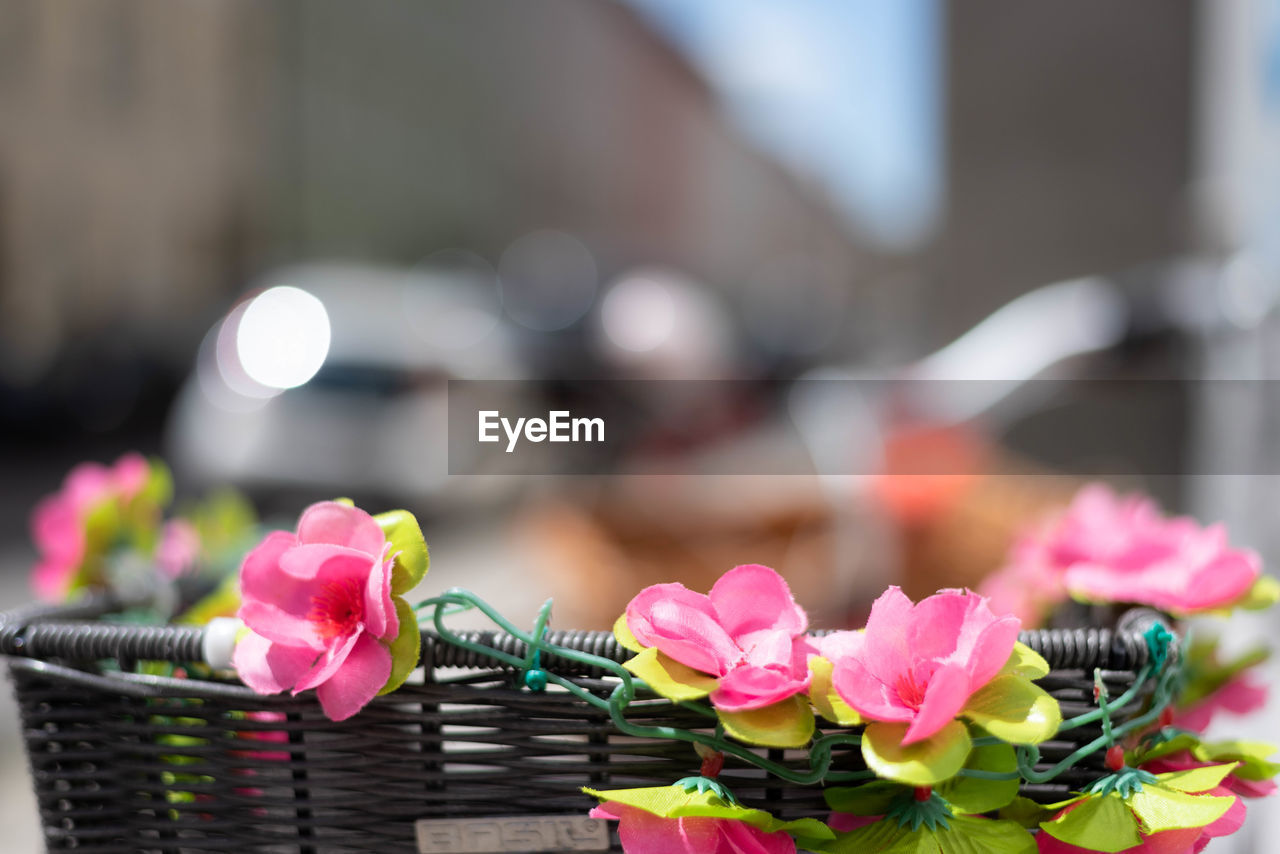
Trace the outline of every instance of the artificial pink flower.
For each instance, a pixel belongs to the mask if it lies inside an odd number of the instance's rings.
[[[897,586],[889,588],[873,605],[864,632],[841,632],[820,640],[822,654],[834,662],[833,683],[838,696],[867,720],[909,724],[901,743],[906,746],[932,736],[961,713],[972,694],[995,677],[1010,658],[1021,625],[1015,617],[994,615],[983,597],[964,590],[944,590],[914,605]]]
[[[38,596],[51,600],[62,599],[75,588],[78,576],[87,559],[91,558],[87,524],[90,513],[107,502],[128,503],[144,489],[150,473],[150,467],[145,458],[136,453],[122,455],[111,468],[90,462],[77,465],[67,474],[60,492],[46,497],[36,505],[31,520],[32,536],[41,558],[32,572],[32,584]]]
[[[1198,854],[1215,838],[1235,833],[1242,826],[1246,813],[1246,809],[1241,799],[1235,796],[1233,805],[1220,817],[1206,826],[1181,829],[1172,829],[1149,834],[1139,833],[1141,840],[1140,844],[1122,849],[1115,854]],[[1070,844],[1042,831],[1035,835],[1039,854],[1094,854],[1094,850]],[[1217,787],[1202,794],[1213,796],[1232,796],[1231,792],[1222,787]],[[1069,813],[1083,802],[1077,802],[1063,809],[1058,815]]]
[[[588,815],[593,818],[619,820],[619,835],[625,854],[796,854],[796,844],[786,831],[766,832],[740,820],[708,817],[666,818],[636,807],[615,802],[606,802],[594,807]]]
[[[345,720],[369,702],[389,680],[393,659],[388,647],[401,630],[390,588],[394,559],[380,525],[366,512],[338,502],[319,502],[303,511],[296,532],[272,531],[245,559],[240,574],[242,599],[239,616],[251,631],[237,643],[232,661],[244,683],[259,693],[275,693],[291,688],[293,695],[313,687],[328,718]]]
[[[1230,548],[1223,525],[1202,526],[1189,517],[1165,518],[1151,499],[1138,495],[1120,497],[1102,484],[1091,484],[1080,491],[1064,514],[1037,533],[1024,537],[1014,547],[1010,563],[981,587],[1015,610],[1040,617],[1045,607],[1070,595],[1088,601],[1142,603],[1180,615],[1228,607],[1247,595],[1262,573],[1259,558],[1252,551]]]
[[[681,664],[720,679],[710,698],[716,708],[729,712],[761,708],[805,692],[809,684],[808,655],[815,651],[806,637],[807,615],[795,602],[784,579],[772,569],[758,565],[742,565],[724,574],[706,595],[696,593],[677,583],[653,585],[641,591],[626,607],[626,625],[634,637],[642,646],[653,647]]]
[[[157,565],[167,578],[174,579],[190,571],[195,565],[200,555],[201,545],[199,533],[193,524],[183,519],[175,519],[166,522],[162,531],[160,541],[156,548],[155,559]]]
[[[1265,707],[1268,697],[1268,689],[1266,685],[1256,682],[1247,671],[1236,675],[1220,688],[1195,704],[1183,709],[1176,709],[1172,723],[1176,727],[1201,733],[1207,730],[1215,715],[1223,711],[1236,715],[1244,715]]]
[[[1277,784],[1272,780],[1247,780],[1232,772],[1222,781],[1220,788],[1241,798],[1255,798],[1268,796],[1277,791]],[[1143,770],[1156,774],[1194,769],[1214,764],[1196,759],[1187,750],[1145,762],[1140,766]],[[1224,794],[1221,790],[1214,794]]]

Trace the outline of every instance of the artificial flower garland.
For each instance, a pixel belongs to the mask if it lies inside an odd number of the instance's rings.
[[[294,531],[269,532],[242,560],[237,584],[225,585],[179,618],[195,622],[234,611],[244,624],[232,661],[242,681],[259,694],[315,690],[322,709],[333,720],[349,719],[376,696],[396,690],[419,664],[420,609],[443,637],[467,645],[443,624],[447,610],[474,606],[529,644],[525,659],[479,647],[494,660],[526,671],[525,684],[538,691],[549,682],[610,713],[622,733],[688,740],[701,761],[700,774],[659,788],[583,791],[600,801],[590,815],[617,821],[626,852],[957,852],[1192,852],[1241,826],[1245,799],[1274,793],[1270,744],[1204,742],[1199,734],[1214,711],[1246,711],[1259,705],[1266,690],[1247,678],[1260,653],[1221,663],[1212,642],[1192,643],[1180,662],[1168,653],[1169,635],[1158,625],[1148,636],[1152,659],[1138,678],[1156,683],[1151,705],[1136,718],[1113,727],[1110,712],[1132,700],[1137,687],[1112,703],[1099,677],[1096,710],[1064,722],[1057,701],[1034,682],[1050,672],[1044,659],[1017,640],[1019,630],[1062,599],[1148,604],[1178,616],[1271,604],[1278,590],[1252,553],[1230,547],[1222,530],[1159,516],[1152,503],[1094,486],[1083,491],[1069,509],[1015,545],[1010,563],[979,592],[945,589],[914,604],[895,586],[878,597],[862,630],[814,634],[781,575],[759,564],[735,567],[704,594],[671,583],[640,590],[614,625],[617,641],[635,654],[622,664],[543,642],[549,602],[533,635],[523,635],[475,597],[456,589],[411,607],[404,597],[427,572],[428,551],[418,522],[404,510],[373,516],[345,501],[320,502],[303,511]],[[122,552],[144,555],[170,580],[206,562],[213,543],[241,542],[252,521],[232,526],[238,537],[217,534],[227,505],[165,522],[167,470],[129,455],[112,468],[81,466],[36,512],[33,528],[42,557],[33,577],[40,592],[52,598],[113,584]],[[832,812],[825,820],[786,821],[739,802],[717,778],[727,754],[793,783],[821,785]],[[626,721],[626,706],[646,690],[675,703],[702,707],[718,722],[714,733],[647,728]],[[1093,749],[1106,749],[1106,774],[1059,803],[1044,805],[1019,797],[1021,782],[1047,782]],[[596,666],[615,676],[616,688],[606,700],[539,666],[542,651]],[[1039,745],[1063,729],[1102,720],[1105,736],[1047,770],[1038,770]],[[760,755],[758,747],[808,750],[808,770],[780,765]],[[836,767],[833,748],[857,744],[867,770]]]

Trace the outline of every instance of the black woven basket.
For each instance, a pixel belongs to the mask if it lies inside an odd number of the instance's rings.
[[[141,675],[137,663],[152,661],[181,665],[202,660],[203,629],[196,627],[139,627],[84,621],[110,607],[93,601],[74,609],[15,612],[0,616],[0,653],[8,657],[48,849],[100,852],[268,851],[273,852],[416,852],[415,822],[420,819],[530,815],[583,815],[594,802],[579,789],[663,785],[697,772],[698,759],[686,743],[623,736],[611,725],[607,714],[555,688],[535,693],[522,686],[519,674],[424,631],[421,676],[342,723],[327,720],[312,695],[260,697],[235,681]],[[1043,655],[1054,670],[1039,683],[1061,702],[1065,717],[1093,708],[1094,669],[1099,667],[1114,697],[1132,685],[1149,654],[1142,634],[1155,614],[1130,612],[1117,628],[1024,631],[1020,640]],[[827,814],[819,788],[790,785],[732,758],[720,777],[743,802],[788,818]],[[626,709],[629,721],[706,729],[706,719],[661,700],[640,700]],[[620,661],[630,656],[606,632],[549,632],[549,642]],[[1044,802],[1102,775],[1102,756],[1093,755],[1049,785],[1024,787],[1023,793]],[[1042,763],[1048,766],[1101,732],[1096,727],[1079,727],[1041,745]],[[541,664],[605,696],[615,683],[550,655]],[[467,639],[523,656],[523,642],[497,632],[473,632]],[[836,753],[835,767],[851,770],[864,767],[856,748]],[[768,750],[770,759],[805,767],[805,751]],[[1142,694],[1115,717],[1119,721],[1136,715],[1146,696]]]

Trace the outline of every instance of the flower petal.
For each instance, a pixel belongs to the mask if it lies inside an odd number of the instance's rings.
[[[865,718],[872,720],[907,722],[915,718],[915,710],[905,705],[895,691],[874,676],[863,663],[865,656],[843,658],[835,664],[832,680],[837,695],[849,706]]]
[[[274,643],[251,631],[245,633],[237,642],[233,652],[232,663],[242,681],[255,692],[262,694],[274,694],[292,687],[303,674],[311,667],[317,656],[316,651],[305,647]]]
[[[275,642],[293,645],[305,645],[316,650],[323,649],[325,644],[309,617],[313,606],[314,588],[283,572],[280,566],[282,558],[297,545],[292,534],[282,531],[270,532],[245,558],[240,573],[240,583],[242,602],[238,616],[254,631]]]
[[[786,581],[773,569],[760,565],[751,564],[738,566],[722,575],[713,586],[708,595],[721,626],[736,640],[744,635],[765,630],[776,630],[792,635],[802,634],[808,627],[807,615],[795,602]]]
[[[732,669],[719,680],[719,685],[710,695],[711,703],[720,711],[742,711],[764,707],[781,701],[807,690],[810,678],[795,679],[787,672],[777,668],[744,665]]]
[[[317,686],[317,696],[327,717],[335,721],[345,720],[363,708],[379,691],[388,680],[392,665],[391,655],[385,647],[366,633],[361,632],[337,673]]]
[[[304,544],[329,544],[349,547],[373,557],[381,554],[386,540],[381,528],[371,515],[359,508],[332,501],[315,503],[305,509],[299,519],[297,530],[297,540]]]
[[[396,607],[392,600],[391,587],[393,561],[384,555],[384,559],[374,561],[367,579],[364,592],[364,626],[374,637],[389,641],[398,634],[399,628]],[[389,544],[383,549],[389,549]]]
[[[634,637],[645,646],[656,647],[672,658],[694,669],[720,677],[736,663],[742,651],[719,623],[714,609],[708,597],[689,590],[677,582],[648,586],[630,601],[626,609],[627,623]]]
[[[723,847],[719,849],[733,854],[796,854],[796,842],[786,832],[781,830],[770,833],[766,832],[740,821],[720,820],[717,825]],[[711,849],[699,849],[705,851]]]
[[[912,624],[914,607],[908,597],[896,586],[890,586],[873,604],[866,624],[863,646],[856,656],[868,672],[887,685],[894,685],[899,675],[910,671],[913,663],[912,653],[908,638],[908,627]],[[847,702],[851,699],[845,696]]]
[[[923,700],[903,739],[903,746],[911,745],[935,734],[956,717],[969,697],[969,678],[964,668],[958,665],[943,665],[930,677]]]
[[[293,688],[293,693],[296,694],[314,687],[333,678],[343,666],[361,637],[367,634],[358,629],[351,633],[334,641],[316,660],[311,670],[300,678]],[[389,671],[389,666],[388,671],[379,687],[386,682]]]

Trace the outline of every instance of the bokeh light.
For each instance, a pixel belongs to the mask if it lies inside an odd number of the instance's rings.
[[[265,386],[282,390],[300,386],[312,378],[322,366],[329,350],[331,331],[328,314],[319,299],[307,292],[291,286],[279,286],[268,289],[252,300],[245,308],[236,331],[236,352],[240,363],[248,377]]]

